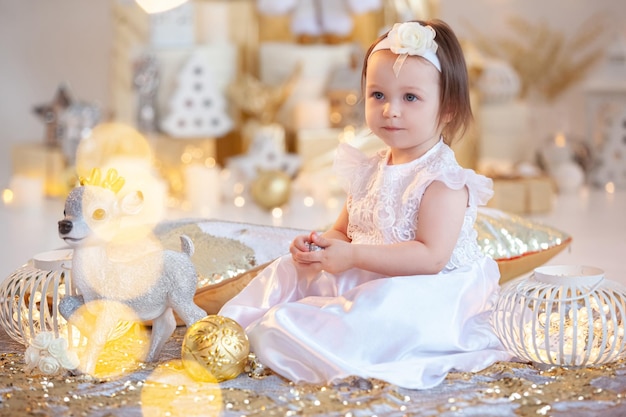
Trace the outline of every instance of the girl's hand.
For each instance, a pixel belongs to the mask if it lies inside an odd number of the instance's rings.
[[[312,236],[316,234],[316,232],[312,232],[308,235],[300,235],[295,237],[290,246],[290,252],[294,261],[301,264],[309,264],[314,262],[301,257],[300,254],[305,253],[310,251],[310,245],[312,242]]]
[[[315,245],[321,249],[311,251],[307,250],[294,255],[294,261],[305,264],[316,264],[320,270],[324,270],[334,274],[342,272],[353,267],[353,244],[340,239],[330,239],[313,232],[309,237],[308,243]]]
[[[318,262],[305,259],[302,258],[302,254],[306,254],[310,251],[311,237],[315,232],[311,232],[311,235],[301,235],[296,237],[292,242],[290,246],[290,252],[299,277],[303,279],[316,276],[321,270],[321,264]]]

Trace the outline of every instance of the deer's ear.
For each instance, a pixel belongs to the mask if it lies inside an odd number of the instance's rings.
[[[124,214],[133,215],[138,213],[143,208],[144,198],[142,191],[134,191],[124,196],[121,201],[121,209]]]

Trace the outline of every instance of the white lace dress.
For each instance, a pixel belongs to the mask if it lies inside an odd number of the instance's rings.
[[[440,142],[420,158],[404,165],[387,165],[388,155],[384,150],[369,158],[349,145],[340,145],[335,165],[339,177],[346,181],[349,218],[348,234],[354,243],[381,244],[412,240],[418,223],[417,211],[425,189],[433,180],[442,181],[454,190],[466,186],[469,191],[469,205],[457,244],[446,267],[437,275],[387,277],[354,268],[337,275],[323,272],[314,276],[299,276],[290,255],[279,258],[256,277],[247,287],[224,306],[218,314],[233,318],[246,329],[252,349],[263,364],[290,380],[314,383],[329,383],[350,376],[381,379],[405,388],[424,389],[440,384],[450,370],[479,371],[497,361],[511,358],[503,350],[489,323],[489,317],[498,293],[499,272],[496,262],[480,253],[473,226],[479,204],[484,204],[492,194],[491,180],[458,166],[451,148]]]

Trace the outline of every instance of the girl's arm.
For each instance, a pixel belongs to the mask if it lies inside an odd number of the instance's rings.
[[[349,216],[348,218],[347,206],[345,203],[343,207],[335,222],[332,227],[322,234],[323,237],[327,239],[337,239],[345,241],[350,243],[350,239],[347,236],[347,231]]]
[[[369,245],[351,244],[338,240],[330,239],[325,236],[312,236],[313,242],[326,249],[322,251],[301,254],[307,262],[320,262],[321,268],[332,273],[338,273],[351,268],[358,268],[390,276],[433,274],[440,272],[449,260],[458,238],[464,219],[465,212],[468,202],[468,189],[452,190],[441,182],[435,181],[425,191],[418,213],[418,227],[415,241],[384,245]]]

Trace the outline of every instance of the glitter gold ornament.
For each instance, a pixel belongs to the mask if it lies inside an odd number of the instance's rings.
[[[250,74],[244,74],[232,83],[228,91],[229,99],[245,114],[251,116],[264,124],[269,124],[276,121],[277,113],[285,103],[292,93],[302,72],[302,65],[297,65],[289,76],[282,84],[275,86],[264,83]]]
[[[283,205],[288,202],[290,196],[291,186],[291,178],[284,172],[277,170],[270,170],[268,171],[261,171],[256,179],[251,183],[251,194],[255,202],[260,206],[269,210]]]
[[[186,332],[182,344],[182,350],[181,355],[185,368],[194,379],[211,382],[216,380],[219,382],[235,378],[243,371],[247,363],[249,352],[249,342],[244,330],[237,322],[229,318],[217,315],[209,315],[190,326]]]

